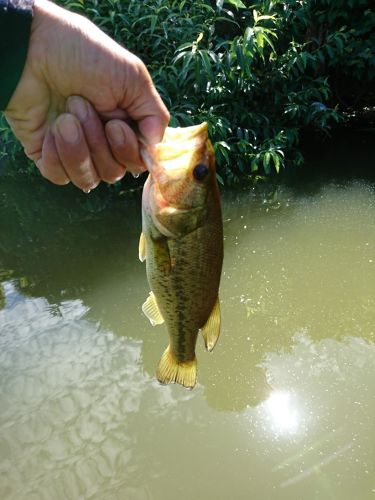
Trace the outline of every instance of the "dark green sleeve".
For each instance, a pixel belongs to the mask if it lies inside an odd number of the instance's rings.
[[[26,59],[31,28],[33,0],[0,0],[0,110],[5,110],[15,90],[22,73]]]

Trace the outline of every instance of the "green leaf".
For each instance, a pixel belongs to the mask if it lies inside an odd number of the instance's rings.
[[[274,151],[271,154],[272,158],[275,168],[276,172],[279,173],[280,169],[280,159],[278,154]]]
[[[246,9],[246,4],[245,6],[241,0],[226,0],[226,2],[234,6],[238,9]]]
[[[219,11],[221,11],[223,6],[224,0],[217,0],[216,3],[216,5]]]
[[[257,155],[251,162],[251,172],[254,173],[258,171],[258,160]]]
[[[251,40],[252,40],[254,36],[254,32],[253,28],[249,27],[247,27],[244,33],[243,38],[243,42],[244,46],[247,46]]]
[[[217,144],[226,149],[230,151],[231,148],[230,147],[228,143],[224,141],[220,141],[215,144]]]
[[[260,49],[259,52],[261,54],[263,54],[264,40],[264,35],[261,31],[257,31],[256,34],[256,38],[258,49]]]
[[[216,176],[217,180],[219,183],[220,184],[223,186],[225,185],[223,178],[216,172]]]
[[[267,43],[272,49],[275,53],[275,48],[272,41],[271,40],[268,35],[268,33],[267,35],[264,29],[262,34],[264,39]]]
[[[180,59],[186,56],[187,52],[180,52],[173,60],[173,64],[174,64]],[[190,51],[189,53],[191,53]]]
[[[270,152],[266,152],[263,157],[263,166],[264,170],[267,175],[271,173],[270,162],[271,155]]]
[[[155,16],[151,16],[151,34],[153,34],[155,30],[156,24],[158,20],[158,16],[154,15]]]
[[[260,21],[261,20],[268,20],[270,19],[275,20],[276,15],[262,15],[258,16],[257,14],[257,18],[256,22]]]
[[[195,55],[191,52],[187,53],[184,59],[183,66],[182,70],[180,74],[180,81],[183,82],[186,78],[188,72],[190,68],[190,64],[194,56]]]
[[[213,81],[214,79],[214,75],[212,71],[211,65],[207,52],[208,51],[202,50],[198,52],[202,60],[203,66],[208,77],[210,81]]]
[[[186,49],[187,48],[191,48],[193,46],[193,42],[186,42],[188,43],[184,43],[177,48],[176,51],[177,52],[179,52]]]

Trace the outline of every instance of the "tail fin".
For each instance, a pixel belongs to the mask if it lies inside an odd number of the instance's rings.
[[[174,357],[169,345],[163,354],[158,367],[156,375],[161,384],[177,383],[187,388],[191,389],[196,385],[197,371],[197,362],[195,357],[192,361],[180,362]]]

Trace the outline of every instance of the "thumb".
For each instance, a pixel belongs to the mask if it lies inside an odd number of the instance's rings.
[[[160,115],[153,115],[147,116],[138,121],[138,129],[141,136],[144,141],[149,145],[154,145],[157,143],[162,141],[164,133],[169,121],[169,112],[167,117]]]
[[[126,90],[122,106],[129,118],[135,122],[139,133],[144,141],[149,145],[153,145],[161,141],[170,119],[170,115],[154,85],[146,67],[142,61],[138,60],[137,70],[133,76],[134,80],[132,81],[129,73],[127,81],[128,87]]]

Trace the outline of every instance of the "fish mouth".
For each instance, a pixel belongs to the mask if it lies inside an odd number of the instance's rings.
[[[154,146],[141,147],[141,154],[147,168],[151,173],[155,167],[155,163],[162,162],[164,170],[175,170],[187,168],[190,162],[187,160],[191,157],[192,152],[202,147],[208,141],[208,125],[206,121],[200,124],[188,127],[167,128],[162,141]]]

